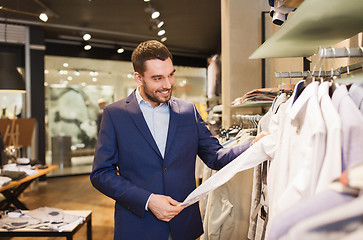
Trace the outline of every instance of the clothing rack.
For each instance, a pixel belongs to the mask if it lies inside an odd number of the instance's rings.
[[[363,57],[363,47],[354,48],[350,48],[346,47],[347,48],[319,48],[318,54],[320,58],[337,58],[356,57]]]
[[[291,72],[275,72],[275,78],[306,78],[311,76],[318,77],[331,77],[335,76],[337,77],[341,77],[341,74],[350,73],[350,71],[354,71],[362,69],[363,62],[355,64],[349,66],[341,67],[339,69],[327,71],[321,71],[321,66],[319,71],[315,71],[315,66],[313,71]],[[363,57],[363,47],[359,46],[361,47],[355,48],[347,48],[349,47],[343,48],[319,48],[318,53],[319,58],[318,63],[321,59],[330,58],[338,58],[349,57],[347,58],[356,57]]]
[[[235,114],[237,115],[233,115],[232,118],[237,123],[238,123],[241,128],[243,128],[246,126],[249,128],[256,128],[258,127],[258,123],[262,117],[262,116],[258,114],[254,115],[247,115]]]
[[[336,70],[332,71],[321,71],[313,72],[315,73],[309,71],[295,72],[275,72],[275,77],[278,78],[306,78],[311,76],[320,77],[329,77],[334,76],[341,77],[342,74],[348,73],[348,74],[352,71],[354,71],[359,70],[363,68],[363,62],[359,62],[361,63],[358,63],[342,67]]]

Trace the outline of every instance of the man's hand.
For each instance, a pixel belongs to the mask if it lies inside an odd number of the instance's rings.
[[[148,209],[160,220],[168,222],[174,217],[181,211],[186,207],[184,206],[178,206],[176,205],[181,204],[177,201],[168,196],[160,195],[156,194],[152,194],[150,197],[148,205]]]
[[[270,133],[266,132],[260,132],[255,138],[252,142],[251,145],[252,145],[258,141],[265,136],[270,135]]]

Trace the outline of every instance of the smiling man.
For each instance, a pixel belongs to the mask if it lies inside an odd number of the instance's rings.
[[[114,239],[119,240],[139,239],[144,240],[195,240],[203,233],[201,217],[197,203],[186,208],[178,206],[195,188],[195,163],[197,154],[211,169],[220,169],[242,153],[249,147],[250,143],[226,149],[221,146],[216,138],[211,135],[193,104],[171,96],[175,78],[172,56],[167,48],[160,42],[152,40],[139,44],[132,54],[132,62],[135,70],[134,77],[139,86],[131,95],[124,99],[109,105],[104,109],[91,176],[92,185],[106,195],[115,200],[115,216]]]

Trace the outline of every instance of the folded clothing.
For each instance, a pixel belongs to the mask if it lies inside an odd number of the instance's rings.
[[[84,217],[82,217],[64,213],[62,209],[45,207],[41,207],[31,211],[23,212],[20,210],[15,211],[16,214],[11,214],[12,212],[0,219],[0,227],[4,228],[8,230],[12,230],[21,228],[34,229],[48,230],[57,231],[63,231],[68,225],[75,224],[79,224],[84,221]]]
[[[18,180],[19,180],[27,176],[26,172],[22,171],[14,171],[5,170],[1,171],[1,172],[0,176],[7,177],[8,177],[15,181]]]

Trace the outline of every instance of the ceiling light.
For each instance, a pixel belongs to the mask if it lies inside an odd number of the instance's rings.
[[[80,72],[78,70],[74,72],[74,75],[79,76],[80,76]]]
[[[158,36],[161,36],[165,34],[166,33],[165,30],[161,30],[158,32]]]
[[[67,79],[68,80],[70,81],[74,79],[70,76],[68,76]]]
[[[85,86],[88,85],[84,82],[81,83],[82,86]]]
[[[89,74],[92,76],[98,76],[99,74],[99,73],[95,71],[91,71]]]
[[[160,16],[160,12],[159,12],[155,10],[153,10],[151,16],[152,19],[155,19],[159,17]]]
[[[95,77],[91,79],[93,80],[91,81],[96,82],[97,80],[97,78]]]
[[[163,37],[162,39],[161,37],[161,42],[165,42],[167,39],[167,37]]]
[[[164,25],[164,21],[162,21],[158,19],[156,19],[156,23],[158,28],[160,28]]]
[[[50,72],[46,69],[45,71],[44,69],[44,73],[47,74]]]
[[[144,2],[150,2],[150,0],[144,0]]]
[[[123,48],[119,48],[117,51],[117,53],[121,54],[122,52],[123,54],[124,50]]]
[[[68,67],[70,65],[67,63],[63,63],[63,67]]]
[[[42,13],[39,15],[39,19],[43,21],[43,22],[47,22],[48,20],[48,15],[46,13]]]
[[[89,50],[92,48],[91,45],[88,44],[84,46],[84,50],[88,51]]]
[[[83,39],[86,41],[90,40],[91,39],[91,35],[87,33],[83,35]]]

